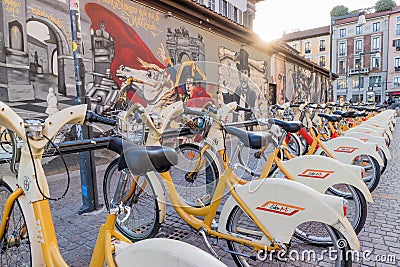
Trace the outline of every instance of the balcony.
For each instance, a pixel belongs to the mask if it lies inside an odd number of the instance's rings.
[[[306,54],[311,53],[311,50],[309,49],[307,50],[306,48],[305,53]]]
[[[400,70],[400,66],[395,66],[394,68],[396,72],[399,72]]]
[[[338,55],[339,57],[343,57],[347,55],[346,54],[345,52],[339,52]]]
[[[320,52],[325,51],[326,51],[326,47],[324,46],[320,46],[319,49]]]
[[[357,68],[355,69],[350,69],[349,71],[349,75],[358,75],[359,73],[362,74],[368,74],[369,72],[369,68],[360,68],[362,69]]]

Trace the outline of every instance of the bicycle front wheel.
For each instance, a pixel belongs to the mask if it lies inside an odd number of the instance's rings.
[[[201,155],[201,147],[195,144],[186,143],[177,147],[176,150],[178,154],[178,164],[171,167],[170,172],[177,190],[177,191],[182,198],[188,205],[196,207],[204,205],[206,206],[210,204],[213,195],[219,178],[219,171],[212,155],[208,151],[204,151],[204,155]]]
[[[365,224],[367,215],[367,205],[366,200],[363,194],[356,188],[352,186],[345,184],[338,184],[331,187],[327,189],[327,194],[332,194],[337,196],[346,197],[347,203],[346,216],[353,228],[357,235],[363,228]],[[333,242],[329,234],[323,224],[316,222],[308,222],[304,223],[297,228],[295,232],[295,236],[299,239],[310,244],[318,246],[331,246]]]
[[[319,255],[316,254],[318,251],[307,245],[292,238],[290,246],[284,253],[274,252],[266,252],[261,254],[250,247],[231,241],[227,241],[229,249],[232,251],[231,254],[237,266],[298,266],[302,262],[307,264],[307,266],[320,266],[320,261],[330,261],[334,260],[334,266],[351,266],[351,260],[348,256],[350,248],[342,235],[335,229],[327,225],[324,225],[328,234],[333,242],[333,247],[337,254],[333,258],[329,256],[321,250]],[[239,236],[245,239],[248,239],[261,241],[263,235],[261,231],[244,211],[237,205],[231,212],[228,218],[226,229],[235,236]],[[293,255],[307,255],[309,252],[311,248],[315,253],[315,258],[309,258],[293,257]]]
[[[128,181],[125,192],[123,192],[123,206],[127,206],[131,208],[130,216],[122,223],[121,221],[127,214],[120,214],[117,220],[116,225],[117,229],[125,236],[134,242],[148,238],[154,237],[160,228],[159,215],[159,210],[158,201],[153,187],[150,180],[146,175],[142,176],[135,176],[128,172],[126,173]],[[118,163],[119,157],[111,162],[107,168],[103,182],[103,191],[105,204],[107,209],[110,210],[113,196],[119,180],[124,178],[120,176],[122,172],[118,170]]]
[[[29,235],[25,218],[18,200],[17,199],[12,208],[5,231],[4,236],[0,240],[0,266],[8,267],[15,266],[32,266],[32,259]],[[0,180],[0,215],[2,220],[5,204],[9,196],[12,192],[11,188],[7,185],[4,181]]]

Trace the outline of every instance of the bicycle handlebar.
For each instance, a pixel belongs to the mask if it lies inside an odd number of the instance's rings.
[[[92,111],[88,111],[86,112],[85,121],[87,121],[92,123],[94,122],[98,122],[106,125],[115,126],[116,124],[116,120],[105,117],[97,114]]]
[[[238,105],[236,108],[237,111],[241,111],[253,113],[253,112],[251,108],[248,108],[242,107]]]
[[[184,107],[184,113],[192,115],[201,116],[203,116],[207,113],[200,111],[196,110],[192,108]]]

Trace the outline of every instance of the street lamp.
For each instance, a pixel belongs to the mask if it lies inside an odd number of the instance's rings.
[[[368,54],[375,54],[379,59],[380,55],[379,52],[373,51],[370,51],[366,52],[360,52],[359,55],[359,60],[358,77],[358,94],[359,102],[361,102],[361,71],[363,63],[362,60],[362,56]]]

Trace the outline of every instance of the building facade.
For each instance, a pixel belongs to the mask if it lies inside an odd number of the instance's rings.
[[[388,67],[386,83],[386,93],[387,97],[390,96],[396,99],[400,99],[400,6],[398,6],[392,10],[389,15],[389,37],[388,60]]]
[[[255,16],[256,11],[255,4],[263,0],[192,0],[195,2],[227,18],[233,22],[243,26],[251,30],[253,29],[253,23]]]
[[[382,103],[385,98],[385,89],[387,71],[388,49],[388,44],[389,12],[365,14],[365,21],[360,21],[360,15],[354,15],[347,18],[334,20],[333,26],[332,65],[332,71],[340,76],[334,83],[335,100],[344,101],[363,102],[367,101],[372,102]]]
[[[133,73],[143,71],[158,71],[167,67],[166,57],[177,68],[187,62],[194,62],[199,68],[191,65],[192,71],[201,70],[208,82],[204,87],[208,95],[216,99],[228,91],[234,92],[240,84],[238,71],[248,67],[248,74],[254,85],[271,103],[280,103],[313,97],[321,101],[325,100],[329,74],[326,69],[300,56],[291,49],[278,43],[265,44],[251,29],[257,0],[205,1],[184,0],[180,1],[159,0],[155,1],[131,0],[112,1],[104,0],[80,0],[82,37],[84,45],[85,86],[88,91],[98,88],[98,99],[106,99],[109,90],[118,90],[122,82],[117,75],[121,65],[129,68]],[[64,97],[62,104],[72,104],[76,91],[74,72],[74,63],[72,53],[69,0],[16,1],[0,1],[0,99],[26,110],[26,114],[31,115],[32,111],[42,113],[46,110],[46,97],[50,87]],[[220,67],[207,66],[205,62],[212,62]],[[183,73],[182,80],[175,81],[180,84],[188,73]],[[28,100],[35,105],[26,105]]]
[[[330,64],[330,26],[326,26],[303,31],[299,31],[287,34],[283,34],[282,40],[299,52],[299,55],[317,64],[321,67],[325,68],[329,68]]]

